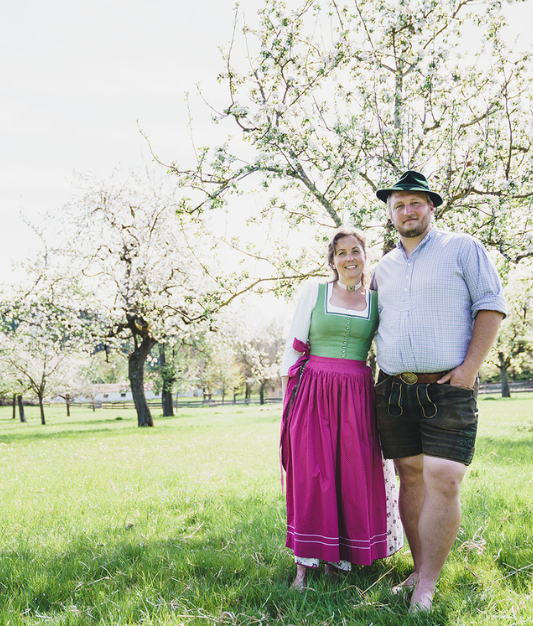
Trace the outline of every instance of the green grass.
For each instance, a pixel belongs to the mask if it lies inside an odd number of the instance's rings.
[[[518,394],[509,400],[484,396],[480,402],[480,428],[476,456],[463,485],[463,519],[458,539],[441,577],[433,613],[425,617],[409,618],[405,598],[391,596],[390,587],[408,574],[411,560],[407,551],[367,568],[357,568],[340,582],[332,583],[313,572],[309,590],[300,594],[289,589],[295,570],[291,553],[285,549],[285,514],[277,453],[280,405],[182,410],[176,418],[157,418],[154,429],[138,429],[133,410],[97,411],[74,409],[71,418],[64,417],[64,409],[48,410],[46,427],[39,424],[36,410],[27,409],[28,425],[11,419],[11,408],[0,408],[0,624],[110,624],[232,624],[360,624],[373,625],[434,624],[533,624],[533,394]]]

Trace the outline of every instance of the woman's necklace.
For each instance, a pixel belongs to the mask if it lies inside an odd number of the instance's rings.
[[[358,284],[354,285],[347,285],[343,284],[340,280],[337,280],[337,282],[338,286],[345,290],[349,292],[353,292],[360,288],[362,283],[361,280]]]

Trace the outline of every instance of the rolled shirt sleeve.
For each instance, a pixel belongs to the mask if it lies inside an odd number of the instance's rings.
[[[492,310],[500,312],[506,317],[507,311],[506,304],[503,294],[503,290],[498,273],[491,259],[480,242],[472,238],[467,238],[460,252],[460,262],[463,269],[463,275],[469,291],[472,302],[471,307],[472,316],[474,319],[480,310]]]

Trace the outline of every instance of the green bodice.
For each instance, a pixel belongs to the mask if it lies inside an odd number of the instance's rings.
[[[370,346],[377,329],[378,323],[377,292],[370,291],[369,305],[365,318],[348,312],[343,313],[335,312],[326,312],[327,284],[320,284],[318,298],[312,314],[309,334],[310,350],[311,355],[334,358],[341,358],[366,361]]]

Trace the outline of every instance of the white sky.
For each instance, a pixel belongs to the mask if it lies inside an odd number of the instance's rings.
[[[197,81],[212,94],[217,89],[216,76],[223,67],[219,47],[228,44],[232,33],[234,0],[15,0],[2,2],[0,13],[2,35],[0,42],[0,204],[3,238],[0,247],[0,263],[6,279],[12,260],[20,260],[40,244],[20,219],[20,210],[32,219],[45,210],[59,208],[74,195],[74,172],[105,177],[117,166],[127,169],[151,162],[149,151],[137,128],[137,121],[150,138],[157,154],[165,163],[178,158],[183,146],[189,143],[184,92],[194,92]],[[508,8],[510,38],[519,35],[523,46],[530,46],[533,17],[533,0],[527,0]],[[253,17],[262,0],[243,0],[241,5],[247,16]]]
[[[22,259],[28,252],[25,238],[34,246],[40,245],[19,217],[20,210],[31,218],[44,210],[59,208],[74,195],[75,173],[106,177],[116,166],[126,170],[152,161],[146,142],[139,133],[137,122],[149,137],[159,157],[167,162],[179,157],[181,146],[190,143],[184,95],[186,91],[195,92],[197,83],[216,88],[216,76],[222,65],[219,47],[227,45],[232,33],[234,0],[74,0],[18,0],[1,4],[0,19],[2,25],[0,81],[0,205],[3,240],[0,249],[0,267],[10,267],[9,259]],[[256,11],[260,0],[246,0],[246,14]]]

